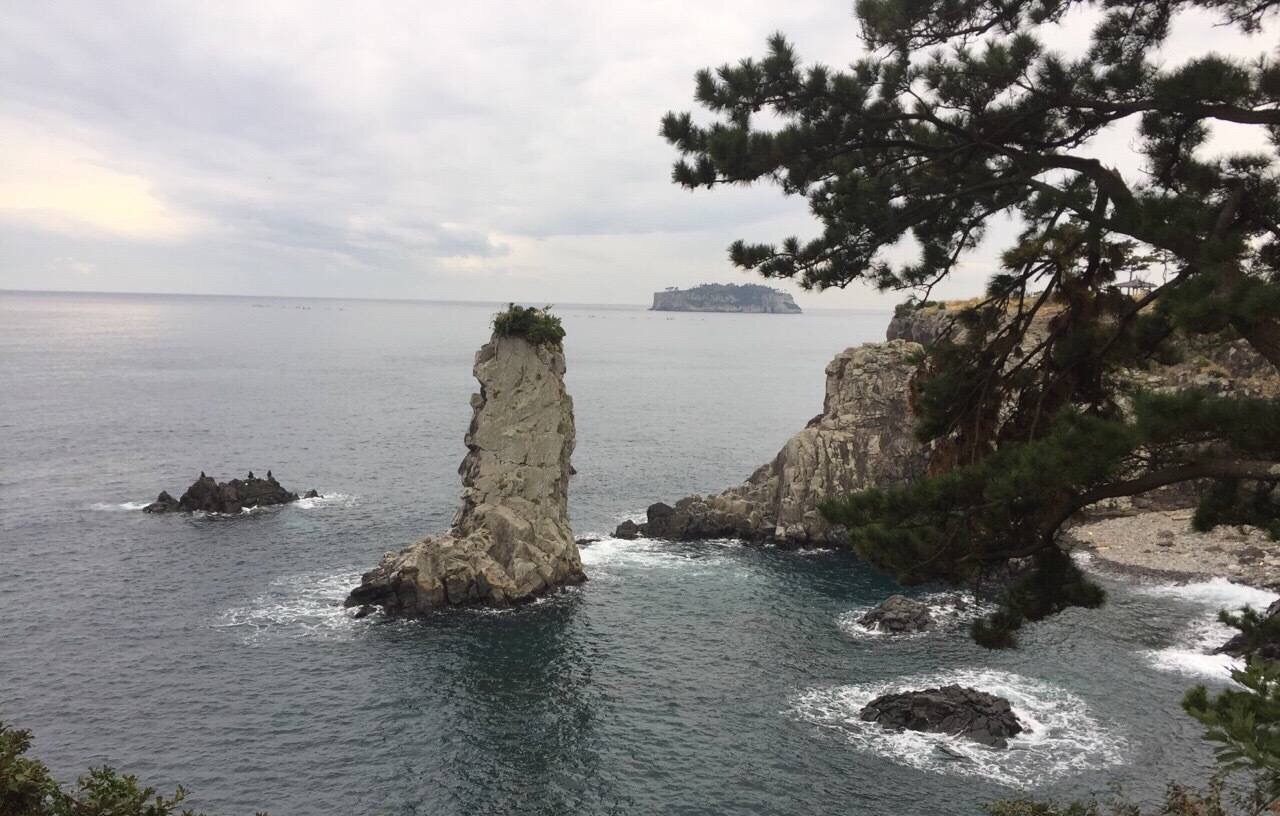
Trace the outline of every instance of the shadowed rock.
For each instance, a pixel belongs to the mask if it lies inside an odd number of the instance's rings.
[[[567,513],[567,492],[575,434],[572,400],[564,388],[565,361],[559,345],[532,344],[520,336],[495,336],[477,352],[473,371],[481,390],[472,397],[473,418],[465,440],[468,452],[459,469],[464,487],[461,503],[449,532],[427,537],[397,553],[389,552],[346,599],[346,606],[377,606],[392,616],[416,616],[444,606],[474,604],[505,605],[531,599],[560,587],[586,580]]]
[[[1008,740],[1025,730],[1006,699],[955,684],[944,687],[882,695],[869,703],[860,711],[860,718],[896,730],[908,730],[955,735],[994,748],[1007,748]]]
[[[1255,643],[1249,644],[1249,638],[1242,632],[1238,632],[1221,646],[1214,650],[1214,654],[1225,654],[1239,658],[1245,657],[1248,652],[1252,651],[1255,658],[1270,661],[1280,660],[1280,640],[1275,633],[1280,627],[1275,625],[1275,619],[1280,613],[1280,599],[1269,605],[1262,615],[1264,626],[1255,636]]]

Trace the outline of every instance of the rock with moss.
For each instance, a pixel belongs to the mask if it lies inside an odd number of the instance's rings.
[[[505,333],[495,328],[494,337],[477,352],[473,371],[481,390],[472,397],[473,418],[465,438],[468,451],[460,467],[463,496],[451,528],[385,556],[346,600],[346,606],[375,606],[392,616],[418,616],[443,607],[476,604],[502,606],[523,602],[586,579],[568,518],[567,496],[575,438],[573,404],[564,387],[565,359],[558,343],[535,342],[521,332]]]

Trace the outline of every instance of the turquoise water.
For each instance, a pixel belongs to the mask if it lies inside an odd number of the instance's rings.
[[[160,786],[187,785],[193,805],[220,814],[424,813],[973,814],[981,801],[1026,791],[1070,796],[1105,790],[1114,779],[1140,798],[1157,796],[1168,778],[1199,779],[1210,754],[1176,703],[1189,683],[1222,675],[1225,665],[1196,651],[1217,635],[1210,621],[1217,606],[1270,597],[1227,585],[1133,586],[1103,575],[1113,600],[1100,612],[1074,610],[1029,631],[1023,650],[995,654],[976,649],[960,629],[900,641],[861,632],[852,620],[895,586],[845,553],[789,553],[727,541],[680,544],[603,540],[582,550],[590,582],[561,596],[509,612],[454,612],[423,622],[352,620],[339,601],[381,553],[448,524],[456,504],[473,351],[486,339],[493,305],[304,300],[0,293],[0,535],[0,718],[37,732],[36,751],[65,779],[93,764],[112,763]],[[842,347],[881,338],[888,314],[831,312],[791,316],[664,314],[633,308],[566,306],[568,378],[579,425],[571,510],[578,535],[603,535],[651,502],[738,483],[821,408],[824,364]],[[1033,729],[1001,754],[934,737],[886,734],[857,721],[858,707],[881,690],[957,680],[1006,694]],[[181,491],[201,469],[222,477],[270,468],[291,489],[319,488],[326,498],[234,517],[150,517],[137,509],[162,489]]]

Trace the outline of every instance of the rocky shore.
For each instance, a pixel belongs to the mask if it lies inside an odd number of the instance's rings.
[[[1280,543],[1271,540],[1264,530],[1248,526],[1223,526],[1202,534],[1191,528],[1192,508],[1169,510],[1130,510],[1114,515],[1091,514],[1063,532],[1063,540],[1079,551],[1090,553],[1099,566],[1119,572],[1176,581],[1200,580],[1218,577],[1260,588],[1280,591]]]

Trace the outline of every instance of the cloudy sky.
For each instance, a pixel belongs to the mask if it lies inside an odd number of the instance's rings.
[[[847,0],[617,0],[613,2],[277,2],[175,3],[0,0],[0,288],[612,303],[646,303],[663,286],[750,279],[728,265],[724,249],[733,238],[772,239],[815,231],[802,203],[768,187],[687,192],[668,182],[673,152],[656,133],[664,111],[692,109],[692,74],[697,68],[760,54],[767,34],[784,30],[806,59],[844,65],[860,51]],[[1274,47],[1276,28],[1250,40],[1210,26],[1204,19],[1181,23],[1168,59],[1211,45],[1254,56]],[[881,306],[901,298],[853,289],[798,297],[805,307]],[[990,256],[974,258],[943,295],[976,293]],[[1108,157],[1122,165],[1133,141],[1121,133],[1107,147]]]

